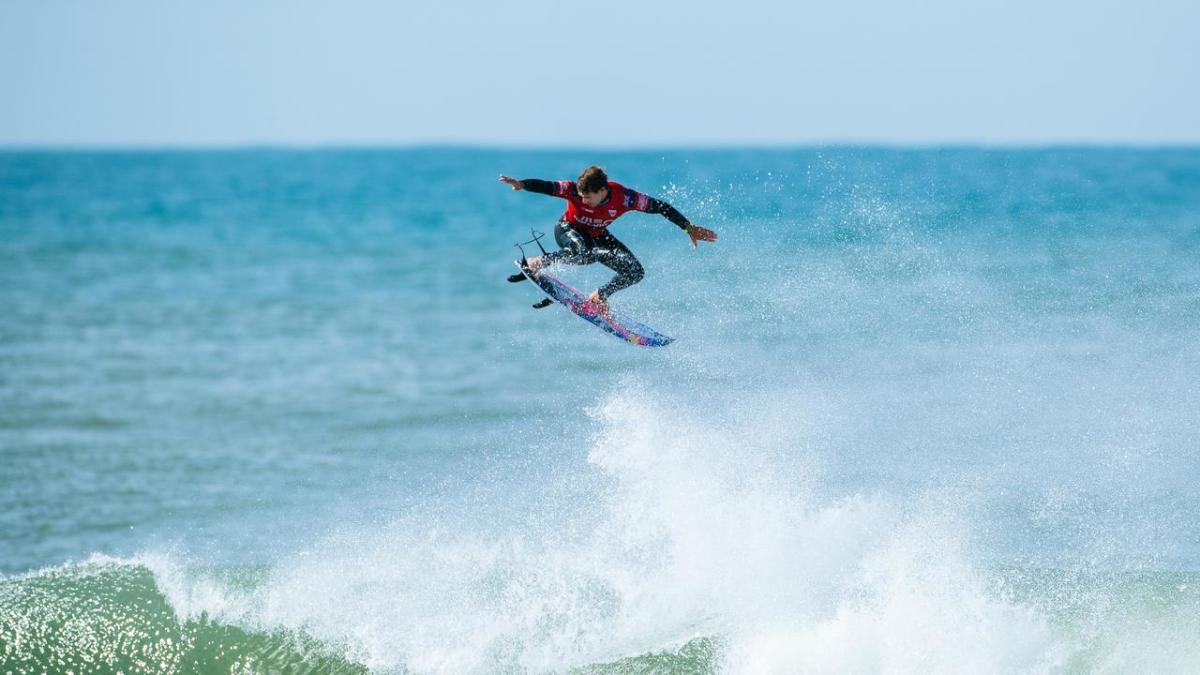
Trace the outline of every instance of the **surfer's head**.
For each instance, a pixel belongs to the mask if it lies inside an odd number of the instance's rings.
[[[608,179],[603,169],[597,166],[590,166],[581,173],[576,182],[577,191],[585,205],[592,207],[597,206],[607,198],[609,193]]]

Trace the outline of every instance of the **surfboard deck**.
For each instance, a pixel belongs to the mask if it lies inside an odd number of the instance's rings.
[[[519,260],[516,264],[523,274],[550,298],[566,307],[576,315],[600,329],[630,344],[651,347],[665,346],[674,340],[641,323],[631,319],[610,307],[608,313],[598,312],[593,306],[586,303],[587,296],[571,286],[550,272],[540,271],[535,274],[529,271]]]

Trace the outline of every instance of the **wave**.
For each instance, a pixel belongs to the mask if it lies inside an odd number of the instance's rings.
[[[142,561],[100,558],[0,581],[0,664],[11,673],[272,673],[569,672],[581,675],[628,673],[1080,672],[1099,673],[1141,672],[1192,673],[1200,662],[1200,650],[1193,638],[1200,626],[1200,577],[1194,574],[1151,574],[1079,578],[1061,571],[1008,570],[988,593],[964,595],[960,578],[912,570],[912,577],[895,573],[883,597],[843,597],[840,607],[824,619],[754,621],[727,635],[691,638],[683,644],[592,664],[526,667],[499,657],[466,670],[446,652],[414,654],[404,663],[365,665],[374,657],[358,645],[320,641],[300,627],[259,627],[226,623],[203,612],[193,619],[179,615],[156,582],[156,574]],[[211,586],[215,574],[230,580],[220,594],[235,592],[237,577],[263,579],[264,570],[192,570],[192,593]]]
[[[707,415],[679,415],[684,402],[624,389],[591,411],[601,431],[590,439],[586,473],[570,467],[524,505],[493,496],[406,514],[386,523],[351,524],[269,565],[255,568],[199,566],[165,553],[91,560],[0,580],[0,648],[6,672],[307,673],[925,673],[1195,672],[1200,666],[1200,575],[1182,572],[992,567],[981,561],[965,495],[951,488],[902,497],[880,494],[823,495],[818,461],[803,449],[814,443],[814,426],[789,398],[774,401],[760,388],[750,405],[707,406]]]
[[[191,596],[205,595],[219,614],[228,610],[229,598],[252,591],[265,577],[266,569],[196,569],[185,572],[161,557],[124,560],[94,555],[90,560],[0,580],[0,664],[8,673],[279,673],[347,675],[372,672],[370,668],[352,659],[353,645],[323,643],[301,628],[232,625],[203,611],[191,618],[171,604],[160,583]],[[712,672],[718,642],[699,638],[672,652],[652,653],[576,669],[577,673],[682,672]],[[411,672],[401,665],[380,672]]]

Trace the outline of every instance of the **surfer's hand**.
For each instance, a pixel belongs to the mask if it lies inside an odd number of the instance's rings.
[[[508,185],[515,191],[519,191],[523,189],[523,184],[521,180],[512,178],[502,174],[499,177],[499,181]]]
[[[692,224],[689,224],[685,230],[690,239],[694,249],[697,249],[699,241],[714,242],[717,240],[717,234],[712,230]]]

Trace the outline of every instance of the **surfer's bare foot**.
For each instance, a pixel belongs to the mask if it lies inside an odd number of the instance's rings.
[[[525,261],[525,267],[528,269],[530,273],[536,274],[543,266],[543,261],[541,257],[537,257],[533,258],[530,258]]]
[[[608,316],[610,315],[610,309],[605,298],[601,297],[598,291],[595,291],[589,296],[585,302],[585,304],[593,309],[596,313]]]

